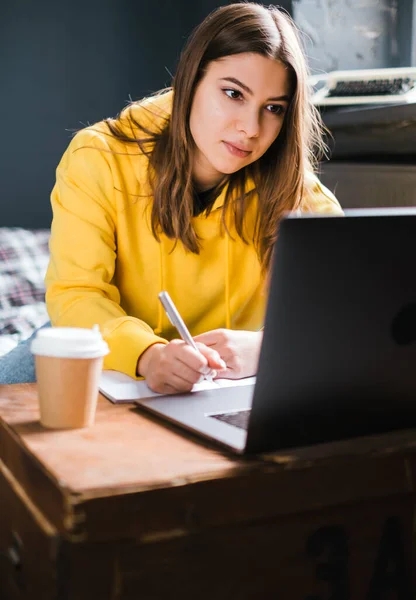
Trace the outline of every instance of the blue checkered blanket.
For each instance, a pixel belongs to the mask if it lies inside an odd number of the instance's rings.
[[[15,347],[18,342],[30,336],[33,331],[47,321],[48,317],[44,300],[45,291],[44,284],[44,279],[49,257],[48,243],[50,231],[0,227],[0,355],[4,354]]]

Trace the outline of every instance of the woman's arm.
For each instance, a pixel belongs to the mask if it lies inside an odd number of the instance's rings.
[[[53,325],[91,327],[97,322],[110,348],[110,353],[105,359],[104,368],[118,370],[134,377],[139,356],[150,346],[158,342],[166,345],[166,340],[155,335],[151,327],[139,319],[128,316],[120,305],[120,293],[114,282],[117,249],[116,244],[117,215],[114,197],[114,183],[112,159],[105,136],[90,130],[82,130],[72,141],[58,166],[56,183],[51,196],[53,216],[50,244],[50,261],[45,281],[47,290],[46,295],[47,308]]]
[[[114,196],[113,155],[109,150],[104,137],[90,130],[84,130],[74,138],[57,169],[57,180],[51,196],[53,217],[50,247],[51,256],[46,278],[47,291],[46,296],[47,307],[53,325],[64,326],[91,327],[98,323],[111,352],[104,360],[104,367],[124,372],[133,377],[145,376],[150,387],[157,392],[170,393],[190,390],[206,367],[215,369],[221,367],[221,362],[216,351],[200,344],[200,354],[179,340],[168,341],[156,335],[148,324],[141,320],[127,315],[120,304],[120,293],[114,282],[117,253],[117,213]],[[137,293],[147,292],[138,288]]]

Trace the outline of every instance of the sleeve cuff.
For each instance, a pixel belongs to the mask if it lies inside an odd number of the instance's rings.
[[[156,343],[168,344],[167,340],[156,335],[152,332],[144,329],[136,322],[130,319],[123,322],[108,335],[104,333],[103,337],[109,346],[110,352],[104,359],[104,369],[110,369],[122,372],[136,379],[143,379],[136,375],[137,362],[139,358],[147,348]]]

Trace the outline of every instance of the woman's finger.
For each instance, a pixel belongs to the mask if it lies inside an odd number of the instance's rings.
[[[199,350],[205,357],[208,361],[209,367],[216,369],[222,369],[226,368],[226,364],[221,356],[218,351],[205,345],[201,343],[196,343]]]
[[[205,332],[196,336],[194,336],[194,340],[201,343],[205,344],[207,346],[212,346],[221,345],[225,340],[226,335],[225,332],[227,330],[219,329]]]
[[[180,376],[175,373],[170,373],[167,379],[167,384],[175,390],[174,393],[183,392],[190,392],[194,384],[187,381]]]
[[[172,372],[184,380],[192,385],[198,381],[201,376],[201,372],[200,368],[196,369],[192,368],[187,364],[183,361],[182,357],[177,357],[174,361],[172,365]]]

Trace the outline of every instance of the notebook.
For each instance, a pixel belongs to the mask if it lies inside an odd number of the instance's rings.
[[[100,392],[113,403],[130,403],[144,399],[164,396],[164,394],[160,394],[153,391],[147,385],[145,380],[137,380],[123,373],[113,370],[104,370],[101,375],[99,385]],[[239,380],[218,379],[213,382],[203,381],[193,386],[192,392],[196,392],[204,390],[217,389],[232,387],[237,387],[251,385],[255,383],[255,377],[250,377]]]

